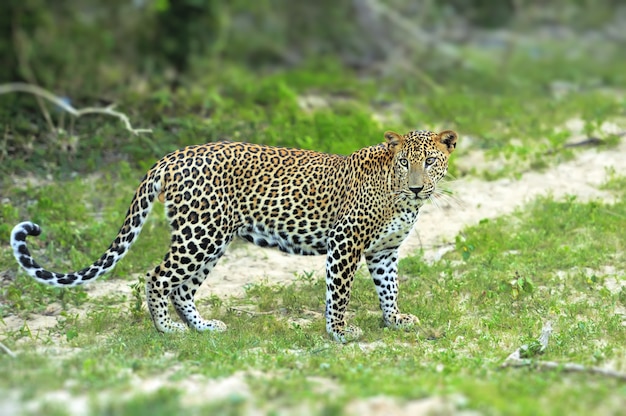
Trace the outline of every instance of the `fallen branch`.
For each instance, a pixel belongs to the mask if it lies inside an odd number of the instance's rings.
[[[605,140],[601,139],[597,137],[588,137],[584,139],[576,142],[565,143],[563,146],[567,148],[576,147],[591,146],[595,146],[605,144]],[[620,132],[608,135],[611,136],[618,137],[618,138],[626,136],[626,131],[622,131]]]
[[[17,357],[15,353],[13,352],[1,342],[0,343],[0,349],[1,349],[8,355],[12,358],[16,358]]]
[[[547,321],[542,330],[540,337],[533,343],[523,345],[507,357],[500,367],[501,368],[514,367],[512,368],[527,367],[531,367],[540,370],[558,370],[568,372],[595,374],[613,378],[626,382],[626,373],[599,367],[590,367],[579,364],[571,363],[560,363],[552,361],[547,361],[535,360],[530,357],[541,354],[547,349],[549,338],[552,332],[551,322]]]
[[[65,111],[77,118],[87,114],[104,114],[114,116],[123,122],[127,130],[136,135],[143,133],[151,133],[152,129],[137,129],[133,128],[128,117],[123,113],[114,110],[116,104],[112,104],[106,107],[89,107],[81,109],[76,109],[64,100],[50,92],[38,86],[24,83],[10,83],[0,85],[0,95],[15,92],[20,92],[29,93],[47,100],[53,103]]]
[[[272,311],[253,311],[235,307],[230,306],[232,307],[228,307],[228,310],[240,314],[245,313],[249,315],[254,316],[269,315],[277,313],[278,312],[274,310]]]

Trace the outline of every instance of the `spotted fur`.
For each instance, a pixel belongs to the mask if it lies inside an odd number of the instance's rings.
[[[171,227],[171,245],[163,260],[146,278],[147,305],[156,328],[163,332],[182,330],[188,326],[197,330],[225,330],[226,326],[222,321],[202,319],[195,306],[194,295],[233,239],[237,236],[263,247],[275,247],[285,252],[302,255],[326,255],[326,330],[339,342],[357,338],[361,332],[357,327],[346,324],[344,317],[355,272],[360,261],[364,256],[376,288],[385,324],[392,327],[407,327],[419,321],[415,316],[400,313],[397,304],[398,291],[397,276],[398,248],[416,222],[419,209],[433,193],[437,182],[446,174],[448,158],[456,146],[457,135],[453,132],[413,131],[403,135],[392,132],[385,132],[386,143],[362,149],[348,156],[326,154],[305,150],[270,147],[246,143],[220,142],[188,147],[167,155],[153,166],[141,182],[133,198],[123,225],[111,245],[95,263],[77,272],[59,273],[48,271],[35,262],[26,246],[26,237],[40,235],[40,227],[32,222],[21,222],[12,230],[11,243],[17,262],[36,280],[52,286],[74,286],[94,280],[114,267],[126,254],[137,237],[156,200],[164,202]],[[172,321],[168,311],[169,298],[183,323]]]

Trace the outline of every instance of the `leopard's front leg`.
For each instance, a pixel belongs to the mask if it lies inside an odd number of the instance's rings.
[[[415,316],[411,314],[401,314],[397,306],[398,292],[397,274],[398,268],[398,249],[388,249],[372,253],[366,253],[366,261],[377,291],[385,325],[394,328],[409,328],[419,323],[419,319]]]
[[[354,325],[347,325],[345,321],[345,312],[349,302],[354,275],[361,257],[362,253],[348,236],[349,228],[339,226],[330,232],[329,236],[326,269],[326,330],[337,342],[348,342],[358,339],[362,334],[362,330]]]

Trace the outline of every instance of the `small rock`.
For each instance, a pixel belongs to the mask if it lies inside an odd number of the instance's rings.
[[[44,311],[43,310],[42,315],[49,316],[55,316],[59,315],[62,310],[62,308],[61,304],[55,302],[48,305]]]

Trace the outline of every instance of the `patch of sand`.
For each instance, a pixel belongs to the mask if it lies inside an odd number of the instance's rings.
[[[461,412],[457,409],[463,406],[468,400],[464,397],[459,395],[448,397],[431,397],[403,402],[391,397],[385,396],[377,396],[364,399],[359,399],[349,403],[345,410],[345,414],[351,416],[408,416],[441,415],[458,415],[462,414],[467,416],[481,414],[476,412],[466,411]]]

